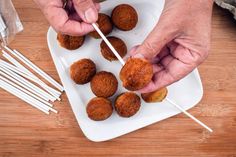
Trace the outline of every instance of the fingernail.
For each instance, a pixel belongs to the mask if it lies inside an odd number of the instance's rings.
[[[133,58],[146,58],[140,53],[138,53],[134,55]]]
[[[89,9],[85,11],[85,16],[86,22],[91,23],[96,22],[97,18],[97,14],[95,10],[93,8],[89,8]]]

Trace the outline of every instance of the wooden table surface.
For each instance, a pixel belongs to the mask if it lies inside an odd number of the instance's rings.
[[[232,18],[229,13],[215,6],[213,11],[212,36],[212,46],[210,55],[206,62],[199,67],[200,72],[204,88],[204,95],[202,100],[197,106],[190,110],[191,115],[192,114],[213,128],[214,132],[210,133],[196,124],[182,114],[176,116],[107,142],[95,143],[87,140],[78,126],[65,94],[62,97],[62,102],[54,104],[61,113],[47,116],[4,91],[0,89],[0,157],[32,157],[36,156],[65,157],[72,155],[79,157],[98,156],[131,156],[136,157],[153,156],[182,156],[223,157],[236,157],[236,23]],[[34,3],[30,0],[13,0],[25,28],[23,32],[19,34],[11,46],[20,50],[31,60],[59,81],[59,79],[47,46],[46,39],[46,35],[49,25],[40,11]]]

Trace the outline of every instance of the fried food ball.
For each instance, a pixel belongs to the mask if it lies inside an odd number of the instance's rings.
[[[124,57],[127,53],[127,47],[125,43],[119,38],[112,36],[108,37],[107,38],[121,57]],[[103,57],[109,61],[113,61],[118,60],[116,57],[104,41],[102,41],[100,45],[102,56],[103,54]]]
[[[122,117],[130,117],[136,114],[139,110],[141,105],[141,101],[139,97],[139,96],[134,93],[130,92],[125,92],[127,93],[124,93],[118,96],[115,102],[115,108],[118,114]]]
[[[83,45],[85,38],[85,36],[72,36],[59,33],[57,35],[57,39],[61,46],[69,50],[74,50],[79,48]]]
[[[91,84],[90,84],[92,92],[97,96],[106,98],[111,96],[114,95],[117,90],[118,86],[118,82],[116,78],[112,73],[104,71],[101,71],[96,74],[91,81]]]
[[[89,118],[96,121],[100,121],[104,120],[108,118],[112,115],[113,109],[111,101],[108,99],[100,97],[96,97],[92,99],[91,99],[87,105],[86,110],[87,113]]]
[[[97,23],[100,29],[105,36],[112,32],[113,27],[112,22],[109,16],[105,14],[101,13],[99,13],[98,18],[98,19]],[[90,31],[89,35],[96,39],[97,39],[101,38],[99,34],[95,31],[91,32]]]
[[[137,24],[138,20],[138,15],[135,9],[131,6],[127,4],[122,4],[117,6],[116,6],[112,12],[112,21],[115,26],[120,29],[124,31],[128,31],[133,29]]]
[[[94,62],[92,60],[88,59],[82,59],[72,64],[70,68],[70,75],[72,79],[75,83],[80,84],[85,84],[91,81],[92,77],[96,74],[96,66]]]
[[[120,72],[120,78],[123,83],[123,86],[127,89],[131,91],[134,91],[139,90],[143,88],[151,81],[153,74],[153,70],[152,66],[147,60],[139,58],[129,58],[123,67]]]
[[[148,103],[160,102],[164,100],[166,97],[168,92],[167,88],[163,88],[149,93],[142,93],[141,96],[144,101]]]

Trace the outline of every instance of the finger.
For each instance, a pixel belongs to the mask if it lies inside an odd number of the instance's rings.
[[[162,60],[161,59],[170,54],[169,50],[165,45],[164,49],[163,47],[159,54],[150,60],[151,63],[156,64],[154,63],[158,63]]]
[[[196,56],[195,53],[191,53],[188,49],[183,49],[178,47],[174,53],[175,54],[181,59],[176,59],[176,58],[170,55],[169,55],[165,57],[161,60],[161,64],[165,67],[163,69],[153,75],[153,81],[146,87],[139,92],[141,92],[145,93],[146,92],[151,92],[158,89],[165,87],[181,79],[187,75],[195,69],[195,68],[202,60],[201,58]]]
[[[175,59],[172,57],[168,56],[163,59],[162,64],[164,64],[165,69],[159,72],[154,75],[153,79],[156,89],[159,89],[167,86],[183,78],[184,77],[192,71],[193,71],[196,66],[196,63],[189,64],[185,64],[185,63],[177,59]]]
[[[131,49],[128,53],[128,55],[127,55],[122,59],[125,61],[126,61],[134,55],[135,55],[135,52],[139,45],[137,45],[132,48]]]
[[[154,74],[159,72],[163,70],[164,68],[165,67],[160,64],[153,64],[153,72]]]
[[[81,20],[81,19],[77,13],[75,12],[71,14],[70,13],[69,18],[70,20],[74,20],[80,22]]]
[[[70,0],[68,0],[66,5],[65,8],[67,10],[71,12],[75,12],[74,6],[72,1]],[[100,8],[100,3],[95,3],[95,7],[99,13],[101,6]]]
[[[169,43],[168,42],[167,46],[170,52],[175,52],[177,47],[178,47],[179,44],[174,41],[173,41]]]
[[[134,46],[129,53],[132,58],[139,58],[146,59],[143,55],[143,54],[137,52],[138,49],[140,45],[136,45],[138,46]]]
[[[68,20],[64,25],[59,31],[65,34],[75,36],[81,36],[85,35],[94,30],[94,28],[89,24],[82,22],[81,23],[77,21],[72,20]]]
[[[134,56],[137,52],[137,50],[140,45],[137,45],[135,46],[129,51],[129,55],[132,56]]]
[[[77,21],[73,20],[70,20],[65,10],[61,8],[55,7],[54,7],[45,11],[46,16],[52,27],[58,32],[64,33],[64,34],[81,36],[86,34],[94,30],[92,26],[89,24],[83,22],[81,23]]]
[[[170,53],[170,51],[168,47],[166,46],[165,45],[163,49],[162,47],[162,49],[158,55],[156,56],[160,58],[160,60],[165,57],[169,55]]]
[[[81,21],[81,19],[79,15],[78,16],[77,12],[73,11],[70,15],[69,13],[69,19],[77,21]],[[99,13],[100,8],[100,4],[99,3],[95,3],[96,8]],[[73,10],[72,8],[71,10]]]
[[[137,92],[142,93],[148,93],[154,91],[156,88],[156,86],[154,82],[152,80],[147,86],[142,89],[137,91]]]
[[[159,89],[167,86],[179,80],[184,77],[188,74],[193,70],[194,70],[195,66],[191,65],[184,64],[184,63],[176,59],[175,59],[171,61],[165,69],[166,70],[159,71],[161,72],[156,73],[153,79],[156,89]]]
[[[95,6],[98,12],[100,11],[101,7],[99,3],[95,3]]]
[[[180,46],[173,46],[171,49],[174,51],[170,53],[173,55],[169,55],[165,57],[161,60],[161,64],[165,67],[165,69],[155,74],[155,76],[153,77],[154,85],[155,83],[157,89],[159,89],[166,86],[171,84],[181,79],[191,72],[192,71],[201,63],[204,61],[205,57],[202,57],[205,55],[199,55],[199,53],[192,51],[186,48],[179,45]]]
[[[171,55],[167,55],[169,56],[166,56],[163,58],[162,59],[160,62],[164,67],[168,67],[169,63],[170,63],[175,59],[177,58],[175,58]]]
[[[167,26],[166,27],[161,20],[159,22],[140,46],[137,51],[138,53],[142,53],[145,57],[150,59],[154,57],[158,54],[159,54],[162,48],[168,43],[175,38],[175,33],[172,32],[167,29],[166,30]]]
[[[97,11],[95,3],[94,4],[93,0],[73,0],[74,6],[75,9],[78,14],[84,22],[89,23],[93,23],[97,21],[98,17],[98,11]]]
[[[140,45],[136,45],[138,46],[134,46],[129,52],[129,55],[135,58],[145,58],[146,59],[143,55],[138,53],[138,51],[137,51]],[[155,64],[159,62],[160,60],[160,58],[159,57],[156,57],[152,58],[150,61],[149,59],[150,63]]]

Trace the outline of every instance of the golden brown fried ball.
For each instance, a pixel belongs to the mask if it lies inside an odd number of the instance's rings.
[[[72,64],[70,68],[70,75],[72,79],[73,79],[75,83],[80,84],[85,84],[91,81],[92,77],[96,74],[96,66],[94,62],[92,60],[88,59],[82,59]]]
[[[115,26],[120,29],[124,31],[128,31],[133,29],[136,25],[138,21],[138,15],[135,9],[131,6],[127,4],[121,4],[114,8],[114,10],[112,12],[112,21]]]
[[[127,47],[125,43],[120,39],[116,37],[112,36],[111,37],[107,37],[107,38],[121,57],[124,57],[127,53]],[[110,61],[119,60],[116,57],[104,41],[102,41],[100,45],[101,51],[102,54],[104,58]]]
[[[111,96],[114,95],[117,90],[118,86],[118,82],[116,78],[112,73],[104,71],[101,71],[96,74],[91,81],[91,84],[90,84],[92,92],[97,96],[106,98]]]
[[[123,83],[123,86],[127,89],[131,91],[134,91],[139,90],[145,87],[151,81],[153,74],[153,70],[152,66],[147,60],[139,58],[129,58],[123,67],[120,72],[120,78]]]
[[[115,108],[118,114],[122,117],[130,117],[136,114],[139,110],[141,105],[141,101],[139,97],[139,96],[134,93],[130,92],[125,92],[127,93],[124,93],[118,96],[115,102]]]
[[[66,35],[59,33],[57,35],[57,39],[61,46],[69,50],[74,50],[79,48],[83,45],[85,38],[85,36],[74,36]]]
[[[112,32],[113,27],[110,17],[108,15],[101,13],[99,13],[98,18],[98,19],[97,23],[100,29],[105,36]],[[96,39],[97,39],[101,38],[99,34],[95,31],[94,31],[90,33],[89,34],[89,35]]]
[[[86,110],[89,118],[96,121],[100,121],[104,120],[108,118],[112,115],[113,109],[111,101],[108,99],[100,97],[96,97],[92,99],[91,99],[88,104]]]
[[[142,93],[141,96],[144,101],[148,103],[160,102],[164,100],[166,97],[168,92],[167,88],[163,88],[149,93]]]

